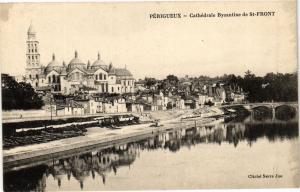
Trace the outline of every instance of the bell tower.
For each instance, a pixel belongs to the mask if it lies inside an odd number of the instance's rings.
[[[40,72],[41,68],[40,63],[39,44],[39,42],[36,38],[36,31],[35,31],[33,26],[32,23],[31,23],[28,29],[27,34],[27,38],[26,45],[27,43],[26,56],[26,78],[31,79],[35,79],[36,81],[39,77]]]

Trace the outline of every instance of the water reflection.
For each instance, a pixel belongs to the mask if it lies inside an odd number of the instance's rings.
[[[254,120],[259,121],[278,120],[282,121],[286,121],[291,120],[296,118],[296,111],[295,107],[290,106],[286,105],[282,105],[280,106],[279,106],[272,108],[266,106],[262,106],[254,108],[252,112],[252,116]]]
[[[290,106],[284,105],[276,107],[276,109],[275,118],[281,120],[285,121],[290,120],[296,117],[296,108]]]
[[[174,153],[178,151],[183,147],[189,147],[203,143],[216,143],[220,145],[223,142],[227,142],[238,148],[239,141],[246,140],[250,148],[259,138],[266,138],[271,142],[278,140],[291,139],[298,136],[298,122],[285,122],[281,123],[275,122],[272,123],[261,123],[257,124],[249,123],[234,123],[210,125],[187,129],[174,130],[161,133],[142,140],[114,146],[106,149],[91,151],[87,153],[57,160],[52,160],[48,163],[39,166],[23,169],[16,171],[11,171],[4,174],[4,187],[5,191],[44,191],[46,188],[46,181],[50,175],[56,180],[59,187],[62,185],[62,178],[65,177],[69,180],[72,178],[76,179],[81,189],[84,189],[84,182],[87,177],[92,177],[94,180],[96,175],[100,175],[101,181],[105,186],[106,180],[106,175],[111,172],[116,175],[118,174],[118,167],[130,166],[139,156],[141,150],[151,150],[164,149]]]

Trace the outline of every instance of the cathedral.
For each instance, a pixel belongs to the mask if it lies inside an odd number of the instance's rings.
[[[84,89],[93,91],[96,93],[134,93],[134,83],[135,81],[130,71],[125,68],[115,68],[111,63],[107,66],[103,60],[102,61],[99,52],[96,60],[91,64],[88,60],[87,64],[80,59],[77,51],[75,51],[74,58],[67,64],[64,62],[61,63],[57,61],[54,53],[50,62],[45,66],[41,65],[40,61],[39,46],[39,42],[36,36],[36,32],[31,24],[27,33],[27,44],[26,57],[27,59],[25,81],[31,84],[37,91],[48,87],[55,93],[68,94],[72,94],[77,90]]]

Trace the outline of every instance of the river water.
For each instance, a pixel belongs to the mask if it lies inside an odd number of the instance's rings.
[[[256,188],[263,187],[267,188],[276,187],[296,187],[299,180],[298,127],[297,118],[283,121],[272,119],[257,120],[251,116],[241,121],[228,121],[187,129],[165,131],[155,135],[150,135],[145,139],[117,145],[107,148],[83,152],[59,159],[51,159],[42,163],[38,163],[34,166],[4,173],[4,191],[44,191],[107,190],[164,189],[192,189],[215,188]]]

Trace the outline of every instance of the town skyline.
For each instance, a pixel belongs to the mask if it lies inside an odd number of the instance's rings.
[[[182,77],[186,75],[196,77],[203,75],[212,77],[227,74],[243,75],[248,70],[261,77],[270,72],[289,73],[297,72],[296,53],[296,43],[289,42],[293,39],[293,27],[283,27],[296,24],[293,20],[287,23],[285,18],[290,14],[286,12],[280,12],[272,18],[258,18],[211,20],[150,20],[148,14],[151,10],[144,5],[140,5],[136,8],[125,4],[120,3],[116,4],[73,4],[65,5],[59,4],[37,4],[29,4],[1,5],[2,12],[1,19],[1,44],[0,53],[1,72],[13,75],[25,75],[26,57],[26,34],[31,21],[35,28],[40,45],[41,64],[45,66],[51,61],[53,52],[57,60],[62,65],[63,60],[67,65],[73,57],[75,49],[82,61],[91,63],[97,60],[98,51],[107,66],[110,62],[117,67],[128,68],[136,79],[142,79],[146,77],[163,78],[170,74]],[[154,11],[164,11],[164,5],[152,3]],[[289,8],[290,5],[288,1],[280,6],[282,10]],[[133,11],[124,13],[120,10],[127,6]],[[189,6],[185,3],[179,10],[190,10]],[[213,7],[207,6],[206,10],[218,9],[218,6]],[[264,26],[258,29],[254,27],[263,22]],[[179,7],[175,5],[171,11],[178,11]],[[203,2],[196,5],[201,8]],[[288,34],[283,37],[277,34]],[[237,28],[244,25],[248,27]],[[45,10],[48,14],[43,14]]]

